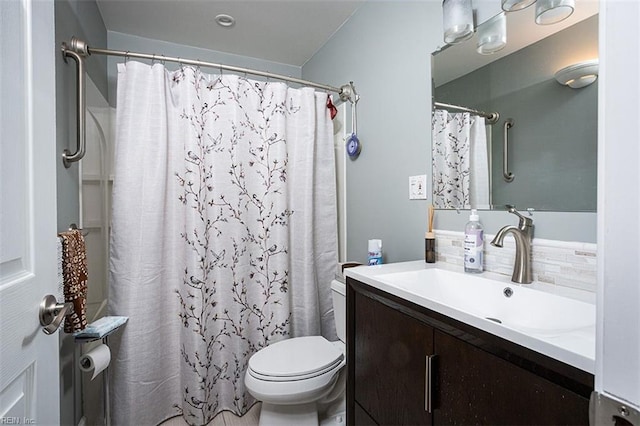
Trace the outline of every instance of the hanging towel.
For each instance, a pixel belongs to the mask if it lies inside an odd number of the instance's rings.
[[[67,334],[83,330],[87,326],[86,309],[87,287],[87,267],[86,250],[84,238],[79,230],[69,230],[59,234],[62,244],[62,266],[64,281],[64,294],[65,302],[73,302],[73,312],[66,317],[64,330]]]
[[[56,300],[58,301],[62,301],[65,299],[64,294],[64,279],[62,261],[63,261],[63,257],[62,238],[59,236],[56,238],[57,242],[56,246],[57,250],[57,272],[56,283],[57,287]]]
[[[333,120],[339,111],[337,109],[332,102],[331,95],[327,95],[327,100],[326,105],[330,112],[331,119]]]

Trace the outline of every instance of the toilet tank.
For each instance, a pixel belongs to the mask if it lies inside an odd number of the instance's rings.
[[[346,338],[346,287],[345,283],[340,282],[334,279],[331,284],[333,308],[337,335],[340,341],[345,342]]]

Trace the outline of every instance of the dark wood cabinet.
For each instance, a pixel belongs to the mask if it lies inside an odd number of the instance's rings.
[[[477,329],[349,278],[347,294],[347,422],[351,425],[559,425],[588,424],[588,399],[593,386],[593,376],[580,370]]]
[[[588,425],[588,399],[551,382],[498,357],[488,353],[470,344],[439,331],[435,331],[434,344],[438,358],[438,405],[434,413],[434,424],[445,425],[461,424],[466,425],[478,424],[483,425]]]
[[[356,297],[355,308],[358,314],[355,320],[355,379],[354,383],[356,399],[367,413],[380,424],[391,424],[431,425],[431,415],[425,411],[425,392],[426,356],[433,353],[433,329],[413,318],[367,297]]]

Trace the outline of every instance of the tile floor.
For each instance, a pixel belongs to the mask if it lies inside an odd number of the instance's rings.
[[[258,425],[260,409],[260,403],[256,403],[244,416],[239,417],[230,412],[224,411],[217,415],[207,426],[256,426]],[[178,416],[167,420],[158,426],[187,426],[187,424],[182,417]]]

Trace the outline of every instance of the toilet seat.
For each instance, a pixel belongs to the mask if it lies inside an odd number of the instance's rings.
[[[344,345],[338,345],[334,342],[330,342],[321,336],[307,336],[284,340],[271,345],[259,351],[250,358],[247,373],[257,379],[272,382],[287,382],[304,380],[316,377],[340,368],[344,363],[345,358],[344,351]]]
[[[245,384],[250,393],[257,399],[263,402],[262,410],[268,409],[272,404],[276,406],[299,406],[318,401],[326,396],[335,386],[346,362],[345,354],[345,346],[343,342],[330,342],[318,335],[310,339],[301,337],[278,342],[256,353],[250,360],[245,376]],[[268,368],[268,364],[263,365],[258,356],[258,363],[251,361],[268,348],[272,348],[264,359],[275,359],[280,361],[277,368]],[[317,349],[319,353],[329,353],[328,358],[311,356],[306,358],[299,353],[295,353],[289,350],[291,345],[298,346],[304,346],[303,350],[305,354]],[[297,362],[293,362],[288,369],[282,367],[294,358]],[[252,367],[260,369],[264,374],[254,371]]]

